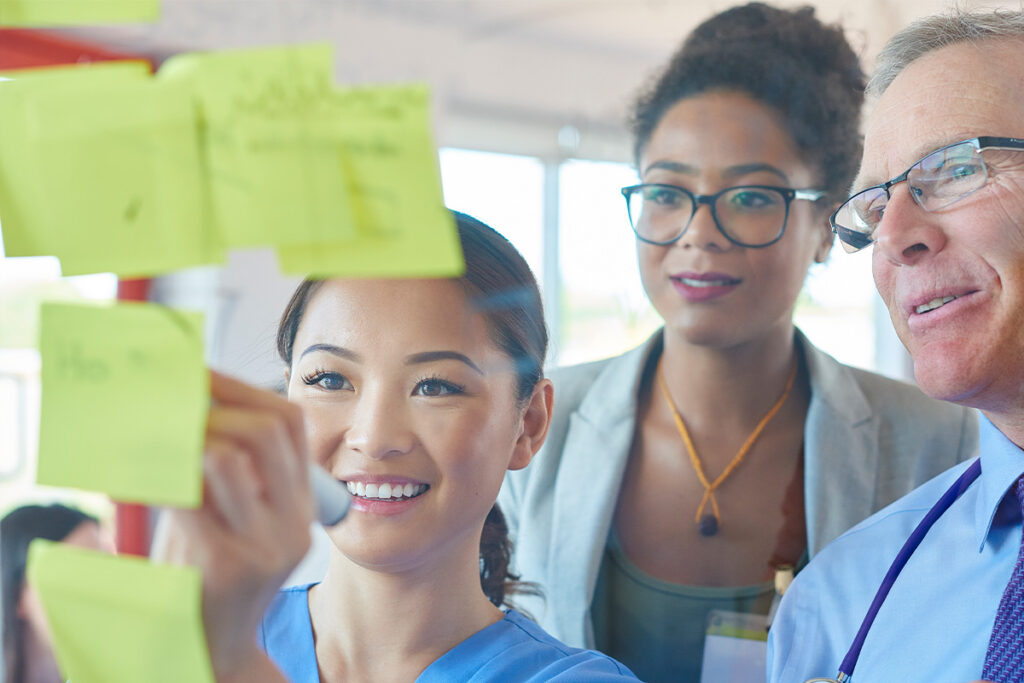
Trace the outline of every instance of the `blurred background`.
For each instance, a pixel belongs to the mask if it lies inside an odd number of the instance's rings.
[[[164,0],[163,17],[157,24],[36,31],[0,30],[0,69],[34,64],[58,52],[65,63],[130,55],[158,63],[178,52],[323,41],[335,45],[339,85],[423,81],[432,87],[437,142],[446,202],[450,207],[475,215],[505,234],[525,254],[541,281],[552,338],[551,364],[568,364],[610,356],[636,345],[657,328],[660,322],[644,297],[635,265],[634,244],[619,187],[636,182],[625,121],[632,99],[695,24],[735,3],[701,0]],[[38,411],[38,357],[34,349],[38,300],[117,297],[120,284],[112,274],[62,279],[56,258],[0,258],[0,514],[27,496],[63,497],[63,493],[32,490]],[[264,387],[282,386],[282,369],[272,350],[277,319],[297,281],[280,276],[270,250],[233,251],[225,267],[194,269],[140,283],[121,283],[121,293],[206,312],[210,365]],[[852,256],[840,252],[811,272],[797,310],[797,323],[813,342],[842,361],[906,380],[910,366],[871,284],[869,251]],[[826,22],[841,22],[869,71],[872,56],[893,33],[917,17],[942,11],[949,3],[935,0],[821,0],[811,3]],[[1020,5],[960,1],[961,9]]]

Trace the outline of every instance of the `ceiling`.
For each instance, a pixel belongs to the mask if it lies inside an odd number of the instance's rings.
[[[689,30],[710,15],[735,3],[719,0],[164,0],[163,18],[157,24],[67,30],[76,37],[160,58],[176,52],[329,40],[337,50],[337,78],[340,83],[427,81],[434,87],[442,143],[499,149],[521,149],[541,131],[556,153],[556,132],[567,124],[577,127],[586,143],[608,143],[591,156],[620,158],[625,152],[622,124],[636,91],[666,59]],[[939,12],[949,5],[945,0],[819,0],[813,3],[823,21],[841,22],[868,69],[873,55],[890,35],[916,17]],[[965,10],[982,5],[976,0],[959,0]],[[1019,8],[1020,1],[983,4]]]

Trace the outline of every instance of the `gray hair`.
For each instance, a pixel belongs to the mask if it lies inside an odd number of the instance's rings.
[[[909,64],[929,52],[954,44],[964,42],[975,42],[995,38],[1013,38],[1024,39],[1024,10],[998,10],[973,13],[955,9],[947,14],[930,16],[917,20],[891,38],[877,58],[875,69],[867,84],[866,93],[870,96],[880,96]]]

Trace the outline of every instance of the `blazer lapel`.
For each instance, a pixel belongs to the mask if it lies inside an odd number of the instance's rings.
[[[597,378],[576,412],[571,415],[559,475],[557,479],[549,558],[550,594],[547,598],[559,635],[570,644],[583,644],[593,648],[593,636],[589,610],[631,447],[635,428],[637,396],[643,370],[651,354],[661,350],[661,333],[660,329],[643,345],[612,361]],[[584,612],[580,614],[578,598],[565,600],[580,595],[581,586],[585,592]]]
[[[808,368],[812,395],[805,430],[805,498],[809,553],[811,558],[828,543],[851,526],[851,521],[864,519],[872,513],[879,456],[877,427],[872,408],[850,370],[816,348],[798,330],[797,341],[803,349]]]

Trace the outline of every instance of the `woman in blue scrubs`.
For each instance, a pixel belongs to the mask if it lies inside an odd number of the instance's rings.
[[[526,467],[546,436],[552,405],[552,384],[541,374],[547,341],[538,286],[525,261],[503,237],[475,219],[456,214],[467,271],[457,279],[305,282],[295,293],[282,318],[277,345],[286,366],[288,401],[215,375],[205,463],[207,495],[202,510],[174,512],[164,534],[163,555],[199,565],[204,574],[204,613],[213,666],[219,681],[281,681],[270,660],[294,683],[357,681],[612,681],[634,679],[627,668],[607,656],[562,645],[521,613],[507,608],[507,596],[519,587],[508,573],[509,550],[504,519],[494,503],[506,470]],[[346,484],[354,499],[346,520],[327,530],[333,544],[324,581],[274,593],[308,546],[309,494],[301,472],[304,452]]]

